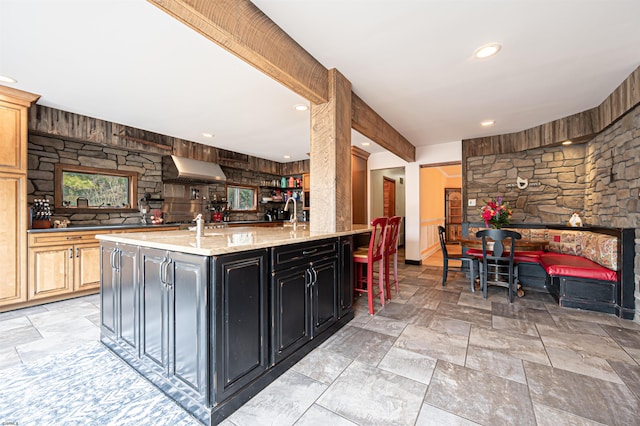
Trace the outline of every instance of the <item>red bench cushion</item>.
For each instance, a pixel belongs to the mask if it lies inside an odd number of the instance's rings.
[[[540,256],[540,263],[549,276],[566,276],[607,281],[617,281],[617,273],[592,261],[582,257],[572,255],[555,253],[545,253]]]

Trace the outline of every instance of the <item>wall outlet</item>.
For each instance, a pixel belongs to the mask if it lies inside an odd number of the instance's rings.
[[[468,206],[471,207],[475,207],[476,205],[476,199],[468,199]]]

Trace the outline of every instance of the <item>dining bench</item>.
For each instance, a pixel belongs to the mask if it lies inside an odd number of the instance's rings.
[[[548,243],[545,251],[525,252],[516,252],[515,260],[518,264],[518,280],[524,287],[536,290],[545,289],[551,294],[560,306],[610,313],[626,319],[633,319],[635,311],[635,283],[634,278],[635,228],[585,227],[570,227],[562,225],[530,224],[512,224],[507,228],[520,233],[524,240],[544,240]],[[463,227],[462,236],[474,235],[479,229],[485,229],[482,224],[465,223]]]

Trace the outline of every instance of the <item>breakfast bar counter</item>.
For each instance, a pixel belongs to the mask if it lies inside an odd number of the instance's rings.
[[[197,238],[194,231],[177,231],[99,235],[101,262],[101,342],[205,425],[217,424],[353,318],[353,265],[354,235],[369,231],[369,226],[361,225],[344,232],[312,233],[305,225],[275,227],[239,227],[205,230],[204,235]]]

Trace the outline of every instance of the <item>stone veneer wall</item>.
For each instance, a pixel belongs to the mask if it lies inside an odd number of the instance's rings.
[[[587,178],[585,195],[585,216],[591,224],[597,225],[630,228],[636,228],[635,264],[636,320],[640,320],[640,172],[640,106],[636,106],[621,118],[590,141],[587,146],[586,155],[586,168]]]
[[[59,163],[126,171],[134,171],[139,174],[136,200],[141,198],[146,191],[157,197],[162,197],[162,171],[161,156],[157,154],[131,152],[127,150],[87,143],[83,143],[51,137],[30,134],[28,149],[28,202],[30,206],[35,198],[47,198],[52,202],[54,198],[54,164]],[[65,218],[78,225],[140,223],[140,215],[136,212],[109,212],[58,214],[54,213],[54,219]]]
[[[574,210],[584,214],[585,175],[585,145],[572,145],[557,147],[547,147],[515,153],[473,157],[467,159],[465,200],[477,199],[477,207],[466,207],[466,222],[481,222],[479,210],[486,200],[500,196],[513,207],[513,222],[566,224]],[[515,186],[517,177],[529,180],[529,186],[521,191]]]
[[[59,163],[86,166],[113,170],[134,171],[138,173],[138,190],[137,199],[141,199],[146,191],[154,198],[163,198],[163,191],[161,155],[153,153],[143,153],[95,144],[70,141],[60,138],[30,134],[28,150],[28,204],[32,204],[34,199],[45,198],[54,201],[54,164]],[[67,219],[77,225],[101,225],[129,223],[140,223],[140,215],[136,212],[107,212],[58,214],[54,213],[54,219]],[[281,179],[280,176],[222,166],[229,183],[257,186],[263,180]],[[257,212],[231,212],[230,220],[262,220],[266,209],[280,206],[276,204],[259,204]],[[225,184],[207,184],[210,201],[215,193],[219,197],[224,196]],[[258,195],[258,200],[271,194],[269,189],[260,189]],[[151,208],[161,209],[161,204],[152,204]],[[301,217],[301,204],[298,204],[298,216]]]
[[[600,226],[636,228],[635,264],[636,320],[640,319],[640,106],[636,106],[599,134],[587,142],[579,145],[538,148],[516,153],[472,157],[468,157],[463,186],[467,189],[463,198],[466,206],[468,199],[477,198],[478,207],[466,207],[466,220],[470,222],[480,222],[479,210],[483,200],[500,195],[514,207],[513,222],[565,224],[574,210],[580,211],[585,224]],[[529,179],[530,184],[539,182],[540,186],[520,190],[514,187],[507,188],[505,184],[514,184],[518,176]]]

